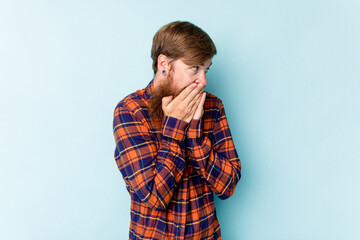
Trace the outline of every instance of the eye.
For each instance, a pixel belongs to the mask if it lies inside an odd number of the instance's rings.
[[[191,68],[193,69],[192,70],[196,72],[198,71],[199,67],[200,66],[195,66]]]
[[[208,73],[208,72],[210,69],[211,68],[207,68],[205,72]]]

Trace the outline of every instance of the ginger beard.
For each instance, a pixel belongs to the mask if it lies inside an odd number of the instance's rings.
[[[180,94],[180,93],[183,89],[177,90],[174,84],[173,73],[172,65],[170,65],[170,68],[165,80],[159,83],[158,87],[155,89],[151,95],[149,103],[149,114],[151,121],[156,127],[160,128],[164,117],[164,113],[162,109],[162,98],[168,96],[173,96],[173,99]],[[185,86],[184,89],[186,88]]]

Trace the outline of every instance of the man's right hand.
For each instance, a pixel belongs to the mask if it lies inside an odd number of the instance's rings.
[[[171,96],[163,97],[162,100],[162,108],[165,115],[173,117],[178,119],[183,120],[189,123],[192,119],[199,104],[201,99],[201,96],[204,91],[205,86],[201,83],[193,83],[188,86],[175,98]]]

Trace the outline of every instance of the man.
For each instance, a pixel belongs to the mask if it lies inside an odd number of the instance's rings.
[[[220,99],[204,90],[207,83],[206,73],[212,63],[212,58],[217,52],[212,40],[203,30],[189,22],[176,21],[163,26],[154,36],[151,54],[155,76],[146,87],[127,96],[117,104],[114,112],[113,131],[116,144],[114,156],[131,198],[131,217],[129,239],[221,239],[220,225],[217,219],[213,192],[221,199],[226,199],[232,195],[241,176],[241,164],[231,136],[223,105]]]

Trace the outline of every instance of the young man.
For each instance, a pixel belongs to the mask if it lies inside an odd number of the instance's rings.
[[[131,198],[131,217],[129,239],[221,239],[220,226],[217,219],[213,192],[221,199],[226,199],[232,195],[241,176],[241,164],[231,136],[223,105],[220,99],[204,90],[207,83],[206,73],[212,63],[212,58],[217,52],[212,40],[203,30],[189,22],[176,21],[163,26],[154,36],[151,54],[155,76],[146,87],[127,96],[117,104],[114,112],[113,129],[116,146],[114,155],[116,163],[122,175]]]

